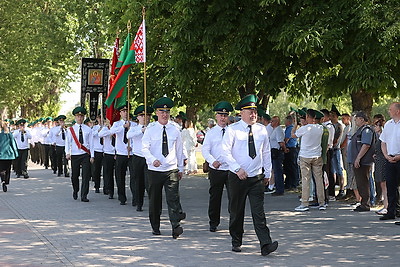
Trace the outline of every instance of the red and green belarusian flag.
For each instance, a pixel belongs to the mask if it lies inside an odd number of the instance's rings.
[[[109,88],[108,95],[111,93],[111,89],[116,77],[116,68],[119,56],[119,38],[117,37],[115,41],[115,44],[113,50],[113,56],[111,65],[110,74]],[[118,121],[120,117],[120,114],[114,108],[114,101],[110,106],[106,108],[106,118],[110,121],[111,125],[112,125],[114,121]]]
[[[108,97],[104,103],[109,107],[115,100],[115,109],[125,104],[127,99],[127,94],[126,85],[130,72],[131,67],[133,63],[140,63],[146,61],[146,47],[145,42],[146,38],[145,33],[145,21],[143,20],[142,24],[141,24],[135,37],[134,43],[132,45],[130,41],[130,36],[129,32],[126,39],[115,70],[117,76],[110,90]]]

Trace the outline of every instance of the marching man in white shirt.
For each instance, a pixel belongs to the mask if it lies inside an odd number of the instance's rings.
[[[91,164],[94,160],[93,137],[91,128],[83,124],[84,118],[87,113],[86,109],[83,107],[76,107],[72,112],[75,117],[76,124],[68,129],[65,142],[65,147],[66,159],[71,161],[71,167],[72,171],[71,175],[71,179],[73,190],[73,197],[76,201],[77,197],[78,199],[79,185],[80,168],[82,165],[82,174],[81,197],[81,202],[89,202],[87,196],[89,192],[89,184],[91,168]]]
[[[147,170],[146,158],[145,160],[142,150],[142,139],[145,131],[150,119],[151,115],[155,110],[151,107],[147,107],[146,110],[147,114],[145,114],[145,110],[144,105],[140,105],[135,109],[134,114],[138,117],[139,124],[130,128],[126,136],[133,141],[133,170],[136,187],[135,185],[135,190],[136,188],[135,194],[137,207],[136,211],[143,211],[143,205],[145,186],[145,173]]]
[[[28,139],[31,139],[32,137],[31,133],[29,129],[26,129],[25,125],[27,121],[24,119],[20,119],[20,120],[16,122],[18,129],[14,130],[13,135],[16,141],[19,155],[17,159],[16,157],[15,164],[15,170],[18,178],[22,175],[25,179],[30,177],[29,176],[27,170],[28,163],[29,145]]]
[[[210,194],[208,211],[209,221],[209,230],[212,232],[216,232],[217,228],[220,223],[221,202],[224,186],[226,186],[228,197],[229,200],[228,181],[229,166],[222,158],[223,151],[222,150],[222,140],[227,128],[229,112],[233,111],[232,105],[226,101],[218,102],[213,109],[216,113],[215,117],[217,122],[217,125],[213,127],[206,133],[202,148],[202,152],[203,156],[210,166],[209,174],[208,175],[210,184],[209,193]]]
[[[232,240],[232,251],[237,252],[241,252],[242,239],[244,231],[243,227],[245,210],[246,198],[249,198],[254,228],[257,236],[260,242],[261,252],[261,256],[266,256],[276,250],[278,246],[278,241],[271,242],[270,231],[266,224],[264,208],[264,188],[271,176],[271,156],[268,133],[266,129],[263,125],[256,123],[257,119],[257,108],[256,104],[258,100],[255,95],[248,95],[241,100],[236,106],[235,110],[240,110],[241,117],[240,121],[229,126],[225,134],[222,142],[223,158],[229,164],[228,184],[230,196],[230,218],[229,229]]]
[[[184,168],[183,160],[183,145],[180,132],[175,126],[170,123],[170,110],[173,106],[173,101],[167,97],[162,97],[155,102],[153,106],[156,110],[158,121],[151,127],[146,130],[142,139],[142,151],[148,166],[148,173],[149,215],[150,221],[154,235],[160,235],[160,220],[162,192],[163,186],[165,189],[170,221],[172,226],[172,236],[175,240],[184,232],[180,224],[180,214],[179,181],[182,177]]]

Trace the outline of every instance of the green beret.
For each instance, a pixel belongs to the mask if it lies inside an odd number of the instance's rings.
[[[66,120],[66,116],[64,115],[60,115],[56,118],[58,118],[58,120]]]
[[[269,121],[273,120],[272,119],[270,115],[265,113],[262,117]]]
[[[76,124],[76,121],[74,119],[71,123],[72,125]]]
[[[154,121],[158,121],[158,116],[157,115],[153,115],[152,117]]]
[[[256,95],[250,94],[252,95],[248,95],[241,99],[239,103],[237,104],[235,108],[236,110],[251,109],[256,109],[257,107],[256,103],[257,105],[258,100]]]
[[[10,125],[14,125],[15,122],[12,120],[8,121],[10,122]]]
[[[120,111],[123,110],[128,110],[128,107],[130,111],[132,108],[130,103],[129,102],[125,102],[125,103],[115,108]]]
[[[166,97],[162,97],[160,98],[154,102],[153,107],[154,109],[164,111],[168,111],[174,106],[174,102],[170,98]]]
[[[84,121],[84,124],[88,124],[86,123],[90,122],[90,118],[86,118]]]
[[[53,121],[58,122],[59,120],[59,116],[58,116],[54,118]]]
[[[336,106],[333,104],[332,105],[331,112],[333,112],[337,114],[337,116],[341,116],[341,114],[338,110]]]
[[[213,111],[214,111],[219,114],[228,114],[233,111],[233,107],[230,102],[224,101],[220,101],[222,102],[219,102],[214,106]]]
[[[72,113],[74,116],[77,115],[86,115],[87,113],[86,109],[83,107],[79,106],[75,108],[72,112]]]
[[[44,120],[49,121],[53,121],[53,118],[52,117],[48,117]]]
[[[320,112],[322,111],[316,110],[315,111],[315,118],[318,119],[322,119],[324,117],[324,113]]]
[[[306,116],[306,111],[303,110],[305,109],[299,109],[298,112],[299,115],[303,117],[304,116]]]
[[[134,112],[134,115],[141,115],[145,113],[144,107],[146,106],[143,105],[141,105],[137,107]],[[154,112],[154,109],[152,107],[148,106],[146,108],[147,114],[150,114]]]
[[[25,119],[21,119],[17,121],[16,124],[17,125],[25,124],[27,121]]]

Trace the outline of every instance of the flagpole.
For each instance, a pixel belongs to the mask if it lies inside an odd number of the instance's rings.
[[[146,73],[146,60],[144,60],[144,107],[145,115],[144,113],[145,123],[144,121],[146,127],[147,125],[147,90]],[[145,20],[145,7],[143,7],[142,12],[143,23]]]
[[[131,77],[130,73],[128,76],[127,93],[127,104],[128,102],[127,109],[127,113],[128,118],[127,118],[130,125],[130,75]],[[127,27],[128,34],[130,33],[131,27],[131,22],[132,21],[128,20]],[[128,154],[128,158],[130,158],[130,151],[131,147],[130,146],[130,142],[128,138],[128,148],[127,146]]]

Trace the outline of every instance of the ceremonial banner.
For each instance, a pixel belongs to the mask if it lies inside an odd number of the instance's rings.
[[[108,92],[109,70],[109,59],[87,58],[82,58],[81,71],[81,106],[85,106],[86,94],[90,93],[90,100],[89,115],[91,120],[95,120],[98,114],[98,104],[99,94],[102,94],[104,100],[106,97]],[[102,106],[103,110],[104,110],[104,105]]]

